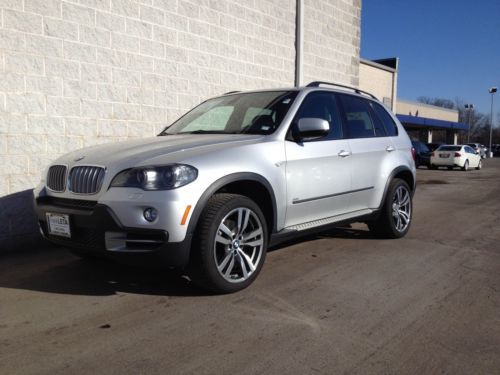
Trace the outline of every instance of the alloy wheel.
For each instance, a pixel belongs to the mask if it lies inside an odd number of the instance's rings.
[[[392,207],[392,215],[394,222],[395,227],[398,232],[404,232],[410,224],[411,218],[411,198],[410,193],[405,186],[399,186],[396,190],[394,196]]]
[[[214,255],[215,261],[219,274],[227,281],[233,283],[238,283],[247,280],[255,271],[262,256],[264,244],[264,233],[262,224],[255,212],[248,208],[244,207],[239,207],[229,212],[221,221],[217,230],[214,242]]]

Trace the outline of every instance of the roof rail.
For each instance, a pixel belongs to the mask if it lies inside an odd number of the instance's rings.
[[[233,93],[238,93],[241,91],[230,91],[225,93],[222,95],[235,94]]]
[[[365,91],[361,90],[357,88],[339,84],[321,81],[314,81],[310,83],[305,87],[318,87],[321,85],[326,85],[338,87],[347,89],[352,90],[356,93],[361,95],[362,94],[366,95],[378,101],[378,98],[377,98],[373,95]]]

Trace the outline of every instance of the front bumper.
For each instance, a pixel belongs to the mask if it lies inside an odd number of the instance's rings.
[[[92,201],[58,198],[47,196],[42,196],[35,199],[35,209],[42,233],[51,242],[64,246],[74,248],[83,253],[115,257],[130,257],[137,253],[145,254],[157,261],[159,257],[165,266],[183,267],[188,263],[191,244],[191,235],[187,235],[182,242],[169,242],[169,233],[163,230],[127,227],[120,222],[110,207]],[[46,213],[57,213],[69,215],[71,238],[49,234]]]

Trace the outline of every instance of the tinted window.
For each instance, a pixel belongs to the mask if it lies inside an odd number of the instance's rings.
[[[297,126],[299,120],[303,118],[319,118],[328,121],[330,128],[328,135],[320,140],[337,139],[342,138],[342,129],[340,119],[337,108],[334,94],[329,92],[316,91],[307,95],[303,101],[293,121],[293,127]]]
[[[459,151],[461,150],[461,146],[441,146],[436,150],[439,151]]]
[[[467,152],[473,154],[475,154],[475,152],[471,147],[467,146],[465,146],[466,153]]]
[[[416,150],[422,153],[430,152],[429,148],[423,143],[418,141],[415,141],[414,144],[414,148],[415,146]]]
[[[398,134],[398,130],[397,126],[395,122],[386,109],[385,109],[380,105],[374,102],[371,102],[372,107],[382,122],[389,137],[390,136],[397,136]]]
[[[385,132],[382,128],[380,121],[375,122],[368,101],[364,99],[349,95],[344,95],[340,94],[339,96],[344,111],[346,126],[349,138],[365,138],[385,135]]]

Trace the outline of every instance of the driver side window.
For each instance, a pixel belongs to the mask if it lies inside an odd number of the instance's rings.
[[[328,134],[324,137],[320,138],[319,141],[327,140],[340,139],[342,138],[342,129],[338,113],[334,94],[329,92],[316,91],[309,93],[303,101],[292,123],[292,129],[297,126],[299,120],[303,118],[318,118],[328,121],[330,129]]]

